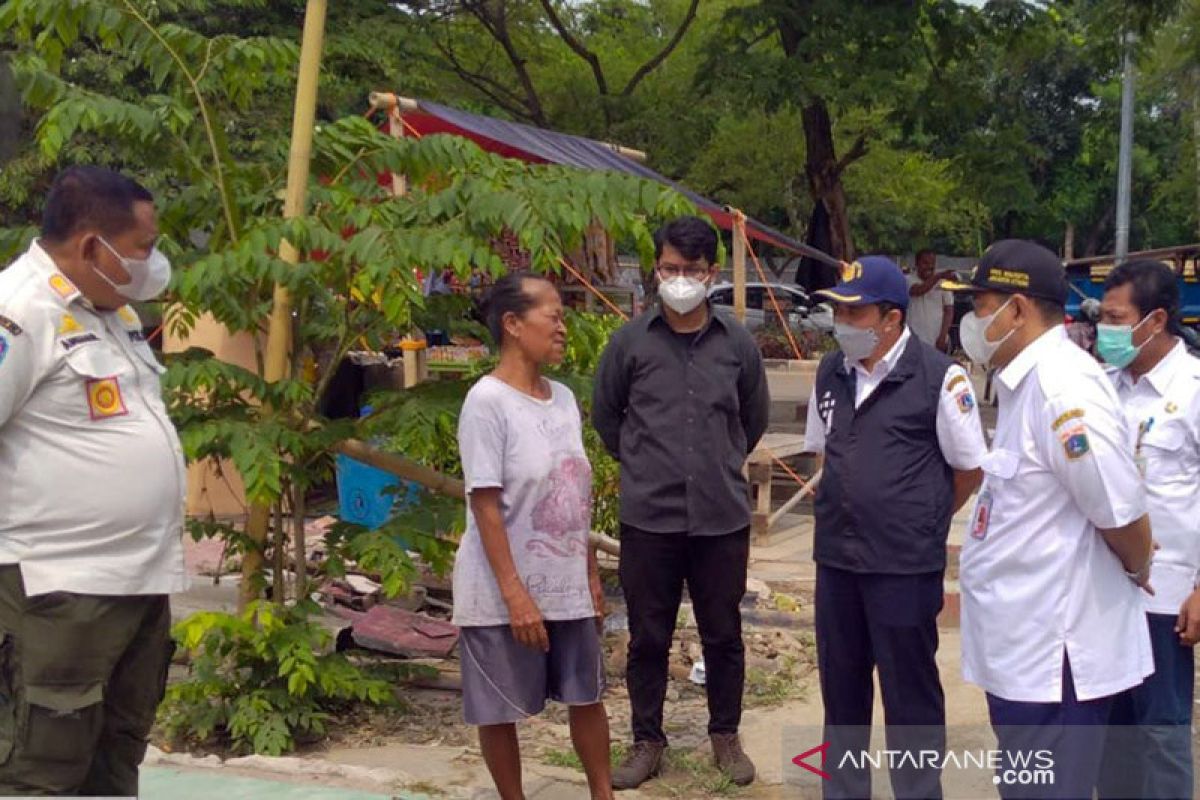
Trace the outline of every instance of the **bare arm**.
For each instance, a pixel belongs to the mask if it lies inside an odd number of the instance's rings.
[[[548,635],[540,612],[521,579],[513,559],[500,505],[501,488],[479,488],[471,492],[469,502],[480,532],[480,536],[488,562],[496,578],[502,598],[508,608],[512,630],[516,639],[526,646],[537,648],[545,652],[549,650]]]
[[[954,499],[953,512],[957,513],[980,486],[983,479],[982,469],[972,470],[953,470]]]
[[[1126,526],[1110,529],[1098,529],[1108,546],[1118,557],[1127,573],[1136,573],[1135,582],[1150,594],[1154,593],[1149,583],[1151,558],[1153,549],[1150,521],[1148,515],[1144,515]]]
[[[940,330],[937,341],[942,349],[949,349],[944,347],[948,343],[949,332],[953,321],[954,309],[953,305],[946,305],[943,310],[943,316]]]

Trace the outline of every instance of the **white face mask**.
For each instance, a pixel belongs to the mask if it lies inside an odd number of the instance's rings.
[[[664,304],[674,311],[680,314],[687,314],[695,309],[704,301],[707,291],[706,283],[695,278],[680,276],[665,278],[660,274],[660,281],[659,294]]]
[[[986,368],[1004,342],[1015,333],[1015,329],[1011,330],[999,340],[991,341],[987,339],[986,332],[994,320],[1012,301],[1011,297],[994,312],[986,317],[980,317],[973,311],[964,316],[960,324],[960,339],[964,350],[970,359],[981,366]]]
[[[123,268],[131,277],[127,284],[118,284],[93,265],[95,272],[107,282],[124,298],[133,302],[145,302],[154,299],[166,289],[171,277],[171,266],[167,257],[154,247],[147,259],[134,259],[123,256],[102,237],[96,237],[120,262]]]

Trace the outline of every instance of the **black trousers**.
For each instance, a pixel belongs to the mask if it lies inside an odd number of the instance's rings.
[[[943,572],[914,575],[859,574],[818,565],[815,601],[815,621],[820,685],[825,712],[825,740],[831,743],[828,755],[834,764],[842,763],[843,754],[869,751],[874,694],[873,671],[878,668],[889,750],[925,751],[945,749],[945,700],[935,658],[938,645],[937,618],[944,600]],[[890,773],[896,798],[941,798],[940,773],[937,769],[914,769],[901,765]],[[830,780],[824,782],[825,797],[871,798],[871,775],[868,769],[832,769]]]
[[[685,581],[698,625],[705,663],[710,733],[736,733],[740,723],[745,672],[740,603],[745,593],[749,551],[749,528],[728,535],[709,537],[647,532],[622,525],[619,573],[628,612],[631,638],[628,655],[627,680],[635,741],[667,742],[663,727],[663,708],[668,679],[669,656]]]

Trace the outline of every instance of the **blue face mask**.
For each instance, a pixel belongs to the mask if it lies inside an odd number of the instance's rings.
[[[1098,324],[1096,348],[1099,355],[1106,363],[1123,370],[1135,360],[1145,345],[1154,337],[1150,337],[1140,345],[1134,346],[1133,341],[1133,332],[1143,324],[1150,317],[1145,317],[1135,326],[1126,325]]]

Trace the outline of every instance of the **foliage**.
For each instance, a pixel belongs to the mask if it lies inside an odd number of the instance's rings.
[[[395,699],[387,681],[366,676],[341,654],[331,652],[331,634],[311,619],[305,603],[288,609],[259,601],[238,616],[203,611],[178,624],[172,633],[191,658],[191,679],[169,686],[160,717],[170,737],[201,743],[228,743],[235,751],[277,755],[292,749],[298,739],[323,735],[329,714],[347,703],[389,704]]]
[[[589,226],[598,222],[650,261],[652,221],[688,212],[692,206],[671,188],[626,176],[512,162],[484,152],[466,140],[444,136],[395,140],[358,115],[323,124],[315,131],[308,214],[281,220],[285,140],[279,128],[254,145],[233,136],[261,90],[288,84],[296,46],[281,38],[201,31],[212,22],[202,10],[228,9],[249,13],[264,6],[255,0],[225,0],[217,4],[130,0],[9,0],[0,7],[0,24],[20,46],[13,66],[25,102],[39,113],[35,140],[45,164],[71,158],[102,141],[109,164],[130,169],[155,189],[162,245],[177,265],[165,316],[168,336],[183,341],[203,316],[261,345],[276,285],[287,289],[294,314],[292,357],[282,381],[265,382],[261,349],[250,364],[227,364],[202,349],[170,354],[163,388],[189,462],[232,463],[243,480],[248,502],[274,508],[279,518],[302,520],[305,490],[329,476],[333,452],[342,440],[375,435],[370,421],[324,419],[317,407],[336,365],[351,348],[383,349],[414,325],[454,312],[441,301],[426,304],[415,270],[451,269],[464,282],[474,269],[495,275],[504,268],[491,243],[504,231],[514,232],[536,271],[557,271],[559,256],[577,248]],[[254,610],[250,617],[204,616],[181,630],[189,649],[203,643],[209,657],[175,693],[174,726],[208,736],[224,725],[239,747],[275,753],[290,746],[296,733],[319,733],[325,701],[379,698],[351,664],[337,659],[312,661],[317,629],[304,620],[311,607],[302,597],[293,611]],[[340,526],[328,540],[327,570],[336,575],[351,560],[380,577],[388,594],[400,593],[416,571],[414,556],[444,571],[461,525],[461,503],[430,499],[375,532]],[[193,535],[219,535],[244,555],[260,554],[273,540],[286,547],[285,530],[258,543],[225,521],[201,520],[189,526]],[[375,179],[387,173],[407,175],[413,188],[398,198]],[[6,233],[1,240],[19,248],[27,230]],[[306,362],[327,365],[313,382],[302,367]],[[80,70],[75,52],[101,75]],[[296,264],[283,259],[285,246],[297,254]],[[252,575],[250,586],[262,587],[266,575]],[[203,705],[209,695],[227,700]]]

